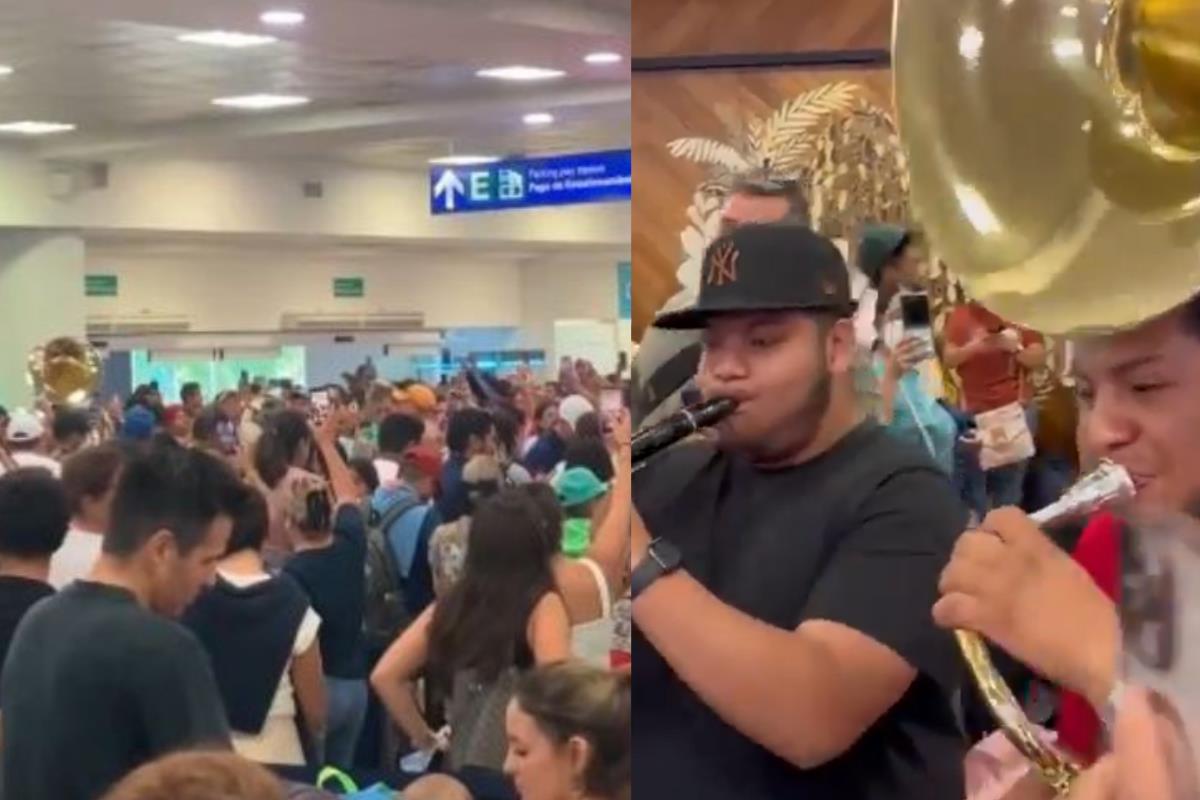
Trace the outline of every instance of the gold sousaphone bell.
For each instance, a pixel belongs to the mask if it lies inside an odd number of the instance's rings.
[[[908,157],[914,213],[935,250],[975,298],[1004,317],[1046,333],[1069,334],[1110,331],[1142,322],[1185,302],[1200,289],[1200,0],[897,0],[893,52],[896,99],[901,136]],[[1061,753],[1041,742],[991,663],[980,637],[960,630],[958,641],[975,679],[1006,734],[1059,793],[1066,794],[1079,768]],[[1035,515],[1044,525],[1059,512]]]
[[[32,351],[28,358],[27,371],[28,378],[38,398],[54,405],[81,406],[88,402],[99,383],[101,371],[101,359],[96,350],[88,343],[66,337],[54,339]]]
[[[1144,321],[1185,301],[1200,285],[1200,3],[1195,0],[897,0],[893,57],[899,125],[910,168],[913,209],[936,251],[978,300],[1002,316],[1049,334],[1111,329]]]

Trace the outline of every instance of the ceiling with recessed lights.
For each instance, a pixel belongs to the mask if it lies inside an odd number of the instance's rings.
[[[0,124],[19,122],[66,123],[77,127],[71,132],[22,139],[47,158],[97,159],[156,152],[332,160],[410,168],[447,154],[504,155],[629,146],[629,0],[163,0],[0,0],[0,67],[12,67],[12,75],[0,75]],[[479,77],[480,71],[517,65],[565,72],[562,77],[540,81],[506,81]],[[215,31],[270,37],[276,41],[233,48],[182,41],[181,37]],[[267,11],[296,11],[305,16],[301,24],[268,24],[260,18]],[[611,51],[624,56],[619,63],[586,63],[587,55]],[[534,127],[522,121],[529,114],[551,114],[555,122]]]

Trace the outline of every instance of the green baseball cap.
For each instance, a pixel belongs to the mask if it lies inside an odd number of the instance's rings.
[[[868,224],[863,230],[858,243],[857,260],[859,268],[866,275],[873,285],[878,283],[884,266],[895,256],[902,246],[912,236],[905,227],[887,224]]]
[[[598,498],[607,493],[608,487],[590,470],[584,467],[572,467],[564,471],[554,482],[554,488],[560,502],[565,508],[582,505]]]

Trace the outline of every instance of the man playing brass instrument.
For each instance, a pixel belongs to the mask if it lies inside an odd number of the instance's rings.
[[[852,375],[856,347],[846,265],[833,243],[800,226],[773,224],[743,226],[713,243],[706,255],[697,306],[658,317],[659,326],[704,330],[699,383],[706,397],[731,397],[740,407],[718,427],[719,447],[697,440],[667,451],[646,464],[635,483],[636,515],[631,533],[636,644],[634,782],[639,797],[697,800],[823,800],[937,800],[962,797],[964,748],[947,697],[963,676],[953,641],[928,618],[939,574],[966,515],[945,478],[923,452],[893,438],[858,409]]]
[[[1118,673],[1122,639],[1117,608],[1076,561],[1059,549],[1020,511],[1005,508],[989,514],[979,530],[967,532],[960,538],[939,585],[943,595],[932,612],[940,625],[977,631],[1053,682],[1086,697],[1110,726],[1118,710],[1129,720],[1116,726],[1118,757],[1122,756],[1122,740],[1144,751],[1149,739],[1133,731],[1153,728],[1151,706],[1137,700],[1120,700]],[[1128,469],[1137,489],[1136,510],[1197,513],[1200,509],[1200,303],[1199,294],[1184,305],[1140,325],[1111,335],[1080,340],[1075,366],[1080,408],[1079,447],[1090,458],[1107,458]],[[1129,800],[1170,800],[1193,796],[1180,787],[1169,788],[1164,760],[1143,752],[1122,761],[1122,770],[1107,761],[1084,778],[1072,797]],[[1045,792],[1032,781],[1020,788],[1022,799],[1043,796]],[[1133,794],[1114,794],[1118,777],[1134,786]]]

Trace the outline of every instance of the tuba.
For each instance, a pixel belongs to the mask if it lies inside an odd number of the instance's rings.
[[[53,405],[80,406],[86,405],[99,384],[101,369],[101,360],[97,351],[88,343],[67,337],[60,337],[34,349],[28,358],[27,375],[38,399]]]
[[[1053,335],[1104,332],[1140,323],[1185,302],[1200,288],[1200,3],[1196,0],[896,0],[893,54],[895,91],[901,137],[909,164],[913,212],[936,250],[977,300],[1008,319]],[[1079,768],[1037,739],[975,634],[958,632],[957,639],[974,677],[1006,734],[1059,793],[1066,793]],[[1034,516],[1042,525],[1061,518],[1069,503]],[[1093,507],[1084,501],[1074,511]]]

